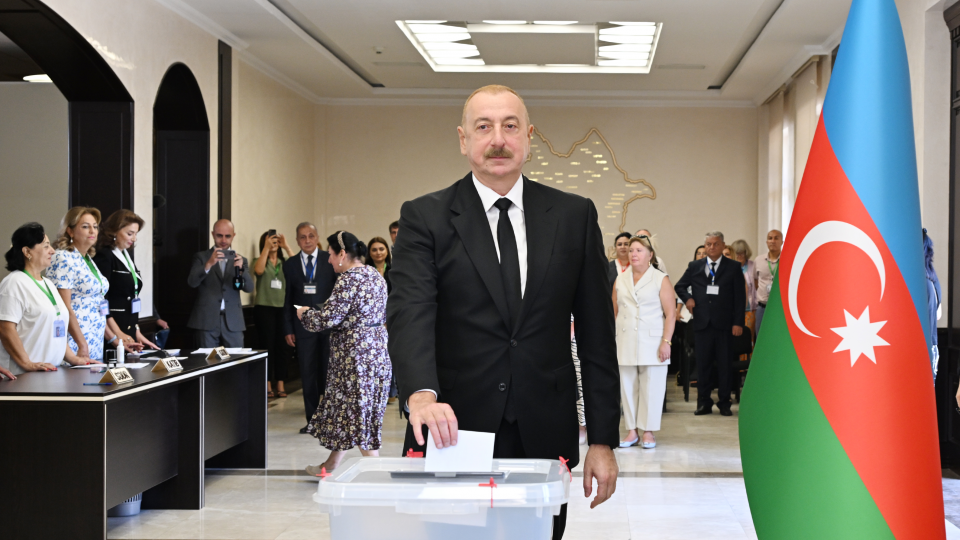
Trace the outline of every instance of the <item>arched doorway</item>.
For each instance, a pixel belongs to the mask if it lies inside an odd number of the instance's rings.
[[[133,208],[133,100],[117,76],[98,52],[69,23],[39,0],[4,0],[0,5],[0,31],[25,52],[51,79],[69,103],[69,191],[68,206],[81,205],[98,207],[105,216],[120,208]]]
[[[209,247],[209,125],[205,106],[198,83],[188,66],[178,63],[169,68],[161,82],[153,109],[154,141],[154,303],[157,314],[166,320],[172,328],[185,329],[196,291],[185,285],[194,253]],[[172,332],[167,346],[171,348],[186,348],[192,344],[192,338],[183,331]]]

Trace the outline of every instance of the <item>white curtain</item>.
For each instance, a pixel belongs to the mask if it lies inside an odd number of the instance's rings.
[[[830,76],[831,56],[814,56],[762,105],[758,116],[760,140],[758,232],[758,249],[762,252],[767,231],[771,229],[779,229],[786,234],[794,202],[802,181],[802,177],[818,122]]]

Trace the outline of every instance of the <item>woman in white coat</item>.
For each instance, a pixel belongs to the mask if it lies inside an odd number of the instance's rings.
[[[613,291],[613,301],[616,320],[616,335],[621,384],[622,406],[628,434],[619,447],[624,448],[640,444],[647,449],[656,447],[655,431],[659,431],[666,386],[667,370],[671,352],[671,343],[676,317],[676,301],[673,287],[667,275],[657,268],[657,257],[648,237],[641,236],[630,239],[629,254],[631,268],[617,277]]]

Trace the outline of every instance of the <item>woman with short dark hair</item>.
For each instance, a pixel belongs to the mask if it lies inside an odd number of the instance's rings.
[[[296,312],[307,331],[316,332],[330,329],[330,357],[326,387],[321,403],[308,425],[308,432],[318,439],[321,445],[332,451],[322,466],[307,466],[307,473],[317,476],[325,466],[328,471],[338,467],[348,449],[358,446],[364,456],[377,456],[382,443],[382,421],[387,404],[392,368],[387,349],[387,333],[385,323],[387,297],[386,284],[377,271],[363,262],[368,247],[349,232],[339,231],[328,238],[329,261],[339,277],[328,300],[320,308],[302,307]]]
[[[54,251],[41,225],[37,223],[27,223],[16,230],[11,239],[11,248],[5,253],[6,267],[10,272],[0,283],[0,375],[13,379],[16,375],[30,371],[54,371],[64,360],[73,365],[89,364],[89,359],[77,357],[67,344],[67,328],[69,320],[69,310],[60,295],[55,293],[56,286],[41,274],[50,266]]]

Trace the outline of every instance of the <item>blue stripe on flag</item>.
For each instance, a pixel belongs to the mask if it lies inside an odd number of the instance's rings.
[[[902,29],[894,0],[854,0],[850,10],[823,108],[823,119],[830,142],[845,173],[886,242],[907,284],[928,340],[924,265],[909,69]]]

